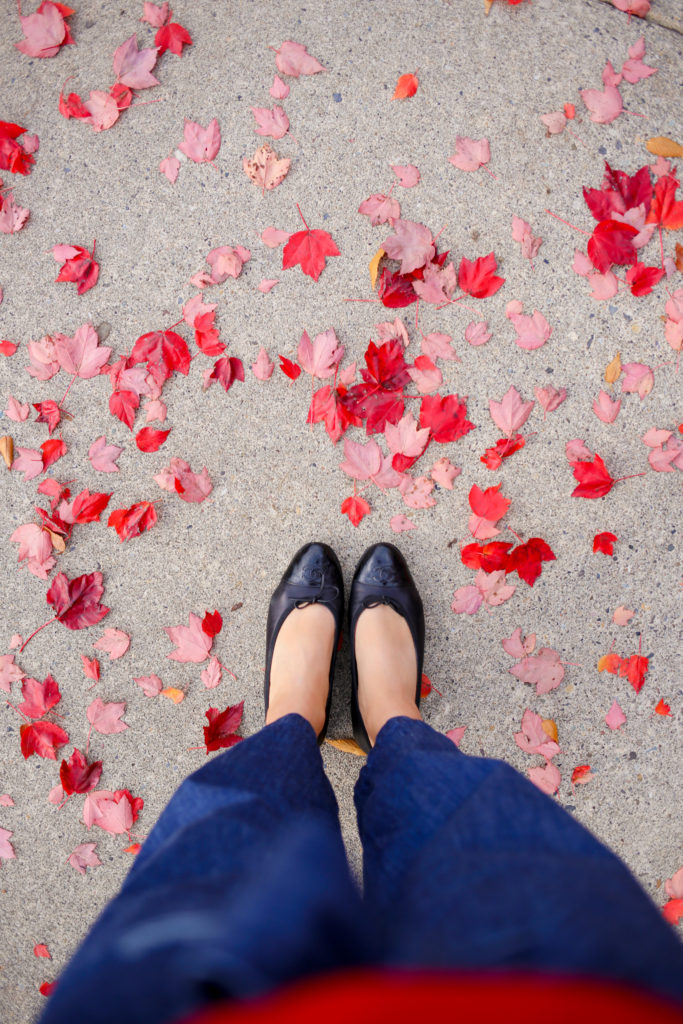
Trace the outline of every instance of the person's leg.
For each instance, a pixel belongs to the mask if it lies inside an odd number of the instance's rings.
[[[368,961],[372,946],[358,891],[351,878],[340,833],[336,798],[323,770],[317,736],[324,722],[335,624],[328,608],[313,604],[291,611],[277,638],[271,666],[267,727],[209,762],[181,785],[146,840],[120,892],[102,914],[60,978],[40,1024],[64,1024],[87,1019],[90,1024],[118,1020],[154,1024],[174,1020],[214,999],[250,997],[311,973]]]
[[[390,718],[381,728],[358,781],[355,796],[364,855],[365,900],[369,911],[382,920],[387,964],[461,968],[523,968],[590,975],[639,984],[683,1000],[683,946],[623,863],[556,803],[505,762],[466,756],[447,738],[423,723],[404,716]]]

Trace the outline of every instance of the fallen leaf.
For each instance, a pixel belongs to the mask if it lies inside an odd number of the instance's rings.
[[[176,649],[166,656],[180,662],[190,662],[199,663],[208,658],[214,640],[202,629],[202,619],[193,613],[189,613],[189,626],[163,627],[172,643],[176,645]]]
[[[409,98],[416,94],[419,85],[419,81],[415,74],[411,73],[399,76],[392,98],[392,100]]]
[[[112,702],[106,703],[97,697],[89,706],[86,711],[86,715],[93,728],[98,732],[104,734],[120,733],[130,727],[119,719],[125,712],[126,702]]]
[[[67,862],[76,870],[81,874],[85,876],[87,867],[93,867],[100,866],[102,863],[95,852],[96,843],[86,843],[76,846],[71,855],[67,858]]]
[[[256,151],[251,159],[245,157],[243,161],[243,167],[246,174],[262,191],[271,190],[280,185],[289,172],[291,164],[291,159],[278,157],[277,153],[266,143]]]
[[[229,748],[240,742],[242,738],[235,733],[242,720],[244,702],[242,701],[233,706],[228,706],[222,713],[215,708],[210,708],[205,712],[209,725],[204,727],[204,739],[207,754],[212,751],[223,748]]]
[[[305,230],[291,234],[283,250],[282,268],[287,269],[299,264],[303,272],[317,281],[326,264],[326,257],[340,256],[340,253],[330,234],[320,229],[309,229],[303,217],[300,213],[305,226]]]
[[[665,136],[656,136],[647,140],[646,147],[651,154],[668,158],[677,158],[683,156],[683,145]]]
[[[326,738],[325,742],[345,753],[349,753],[358,756],[363,757],[367,756],[366,752],[357,744],[355,740],[350,738],[338,739],[334,739]]]

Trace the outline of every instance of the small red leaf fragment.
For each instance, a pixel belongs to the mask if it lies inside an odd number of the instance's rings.
[[[48,948],[45,944],[35,944],[33,951],[35,956],[39,958],[47,958],[51,959],[51,955]]]
[[[228,706],[222,713],[215,708],[210,708],[205,712],[209,725],[204,727],[204,739],[207,754],[212,751],[222,748],[229,748],[240,742],[243,738],[235,734],[242,720],[244,702],[242,701],[233,706]]]
[[[664,702],[663,697],[658,703],[655,708],[655,713],[662,716],[671,716],[671,709],[669,705]]]
[[[207,611],[202,622],[202,629],[209,637],[213,638],[218,635],[221,631],[223,623],[222,617],[218,611],[211,613]]]
[[[150,427],[144,427],[136,434],[136,444],[139,449],[144,452],[156,452],[163,445],[171,430],[160,430]]]
[[[400,75],[396,85],[392,100],[409,98],[416,94],[419,84],[419,80],[414,73]]]
[[[347,515],[354,527],[357,527],[366,514],[371,513],[371,506],[360,496],[354,495],[348,497],[342,502],[341,509],[342,514]]]
[[[593,543],[593,552],[595,553],[600,552],[610,556],[614,555],[613,547],[617,540],[617,536],[610,532],[602,532],[594,536]]]

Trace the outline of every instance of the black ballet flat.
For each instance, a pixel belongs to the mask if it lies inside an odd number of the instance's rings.
[[[308,543],[298,550],[284,574],[270,601],[267,624],[266,647],[266,665],[264,683],[264,694],[266,715],[268,709],[272,658],[276,639],[283,622],[293,609],[320,602],[331,610],[335,621],[335,635],[329,675],[329,688],[324,725],[317,742],[322,745],[328,726],[335,664],[344,615],[344,592],[342,570],[335,552],[328,545],[320,543]]]
[[[417,661],[417,673],[415,701],[418,708],[420,703],[422,671],[424,657],[425,631],[423,605],[418,591],[402,553],[392,544],[381,543],[369,547],[359,561],[352,582],[349,600],[349,633],[351,649],[352,690],[351,697],[351,711],[354,737],[359,746],[367,752],[372,748],[363,721],[358,702],[358,673],[355,652],[355,629],[359,616],[366,608],[381,604],[388,604],[407,621],[413,638]]]

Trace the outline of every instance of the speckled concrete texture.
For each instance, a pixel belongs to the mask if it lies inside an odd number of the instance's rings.
[[[112,51],[135,31],[141,46],[152,45],[154,30],[140,23],[141,2],[80,0],[71,22],[75,43],[46,61],[27,58],[13,47],[21,32],[10,0],[2,12],[0,118],[18,122],[41,139],[31,176],[1,175],[32,214],[20,234],[0,236],[0,335],[21,345],[12,358],[0,357],[0,409],[12,394],[25,403],[62,396],[67,375],[42,383],[25,373],[27,340],[95,323],[117,355],[129,352],[138,335],[171,325],[194,290],[187,282],[214,246],[242,244],[253,254],[240,277],[208,290],[223,338],[248,369],[244,383],[202,390],[202,353],[163,389],[172,433],[159,453],[141,454],[127,428],[108,413],[109,378],[75,381],[62,434],[70,449],[51,474],[92,490],[114,490],[110,509],[160,497],[158,526],[124,545],[104,523],[77,527],[56,568],[71,577],[101,569],[111,612],[101,626],[73,633],[57,623],[41,632],[17,660],[29,676],[55,675],[63,695],[58,708],[73,745],[83,748],[92,698],[126,701],[127,732],[91,738],[90,754],[103,760],[102,788],[128,788],[146,802],[133,833],[145,836],[181,779],[207,759],[201,745],[205,710],[245,699],[244,737],[260,728],[266,612],[271,593],[296,548],[314,538],[334,545],[348,581],[365,547],[382,539],[400,543],[424,598],[427,626],[426,671],[438,690],[424,701],[424,718],[439,731],[465,725],[464,752],[503,758],[522,771],[541,760],[524,755],[512,739],[526,707],[556,721],[560,737],[561,803],[623,857],[656,902],[664,903],[663,881],[683,864],[681,800],[681,474],[652,472],[641,436],[651,426],[675,429],[681,418],[681,377],[663,333],[665,281],[639,300],[623,289],[609,302],[595,302],[571,265],[575,246],[586,240],[547,215],[546,208],[585,229],[593,228],[581,187],[601,185],[604,159],[630,173],[653,159],[644,148],[649,135],[681,137],[682,15],[679,0],[653,0],[653,10],[674,27],[632,19],[598,0],[538,0],[513,8],[497,2],[486,19],[481,0],[238,3],[177,1],[173,11],[195,40],[182,59],[167,53],[154,70],[161,82],[104,133],[58,115],[58,95],[65,78],[80,95],[112,84]],[[391,164],[417,164],[423,179],[413,190],[396,189],[404,218],[426,223],[458,261],[495,251],[506,284],[497,295],[479,303],[494,335],[486,347],[472,348],[463,339],[470,311],[420,306],[420,328],[450,332],[462,361],[442,363],[444,392],[466,395],[474,430],[455,444],[431,447],[418,469],[444,454],[463,469],[452,491],[438,490],[435,508],[411,512],[395,491],[371,494],[372,513],[355,530],[339,510],[352,487],[323,428],[305,425],[311,385],[304,374],[291,386],[279,370],[265,383],[248,370],[261,347],[293,358],[303,328],[312,335],[333,326],[350,359],[361,360],[376,323],[396,315],[382,306],[344,301],[372,297],[366,264],[389,232],[357,214],[360,201],[392,185]],[[0,792],[12,795],[15,807],[0,807],[0,827],[11,830],[16,857],[0,867],[0,1015],[7,1024],[26,1024],[40,1008],[39,984],[55,977],[131,865],[126,838],[84,828],[79,796],[59,810],[47,801],[60,763],[20,755],[18,714],[3,707]],[[471,617],[453,615],[452,592],[473,576],[460,562],[459,543],[467,537],[468,491],[500,481],[512,502],[507,521],[522,537],[543,536],[557,556],[532,589],[521,582],[511,601]],[[263,197],[242,172],[242,160],[259,146],[249,106],[270,106],[275,47],[288,38],[303,42],[328,71],[294,81],[284,102],[292,134],[274,145],[294,162],[283,185]],[[1,470],[2,654],[15,631],[26,636],[49,616],[44,582],[18,569],[12,530],[33,519],[37,485]],[[493,474],[479,460],[499,436],[487,407],[513,384],[527,400],[545,383],[567,388],[568,400],[546,418],[537,404],[527,425],[528,445]],[[218,607],[226,623],[214,651],[235,676],[207,692],[195,666],[170,662],[166,627]],[[607,58],[618,69],[641,33],[657,75],[622,90],[628,111],[608,126],[591,123],[577,90],[599,86]],[[316,284],[259,239],[268,225],[299,230],[298,202],[310,226],[328,230],[340,248]],[[507,672],[513,662],[499,643],[518,626],[559,652],[567,670],[561,687],[542,697]],[[654,389],[644,400],[627,394],[614,424],[600,423],[591,408],[615,352],[656,368]],[[644,472],[597,501],[576,500],[563,446],[578,437],[603,456],[614,477]],[[214,166],[184,162],[173,186],[157,166],[181,142],[184,117],[203,123],[217,117],[223,141]],[[355,872],[361,862],[352,795],[361,759],[326,746],[322,756],[338,796],[343,833]],[[54,243],[90,244],[95,237],[101,270],[97,287],[78,297],[73,286],[55,283]],[[173,455],[208,469],[215,487],[208,501],[195,506],[159,489],[152,479]],[[536,352],[516,348],[504,308],[514,298],[545,314],[554,332]],[[131,633],[131,648],[119,661],[102,658],[102,681],[91,691],[80,664],[106,624]],[[651,666],[640,695],[623,679],[597,671],[597,660],[613,646],[622,656],[642,650]],[[460,172],[448,162],[456,135],[490,138],[492,174]],[[340,656],[329,736],[350,735],[348,651]],[[88,445],[100,434],[123,447],[119,474],[98,475],[87,460]],[[544,243],[532,269],[510,237],[513,214],[528,220]],[[182,704],[144,697],[132,678],[153,673],[188,692]],[[546,138],[539,115],[576,102],[575,134]],[[0,422],[17,446],[38,447],[48,434],[32,417],[22,423]],[[95,840],[102,865],[81,876],[65,863],[75,845]],[[390,102],[397,77],[419,67],[420,88],[414,99]],[[591,553],[593,535],[608,529],[619,537],[613,558]],[[612,734],[603,719],[615,697],[627,715],[627,725]],[[396,539],[388,520],[407,512],[418,528]],[[595,778],[572,791],[571,771],[590,763]],[[630,625],[618,628],[611,616],[622,603],[636,611]],[[404,315],[412,339],[407,358],[420,353],[412,306]],[[256,289],[262,277],[281,280],[267,296]],[[34,943],[47,943],[53,961],[33,957]],[[671,707],[670,718],[653,713],[661,696]],[[646,262],[660,260],[655,236]]]

